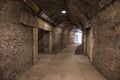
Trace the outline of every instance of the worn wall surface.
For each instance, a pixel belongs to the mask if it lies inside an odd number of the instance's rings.
[[[53,37],[52,35],[53,39],[53,51],[56,51],[60,49],[61,47],[61,43],[62,37],[61,39],[62,32],[62,28],[57,27],[53,29]]]
[[[19,0],[0,0],[0,76],[0,80],[15,80],[15,76],[19,74],[19,73],[25,69],[30,65],[32,64],[32,28],[21,25],[19,22],[20,13],[22,12],[24,6],[22,2]]]
[[[57,51],[63,48],[68,44],[69,44],[71,38],[70,37],[70,30],[65,28],[57,27],[55,28],[54,28],[52,32],[53,36],[53,43],[52,41],[53,45],[53,51]]]
[[[113,4],[109,5],[93,18],[92,22],[92,26],[94,29],[94,41],[95,39],[94,44],[95,44],[94,46],[93,59],[93,63],[98,70],[109,80],[120,80],[120,0],[116,0]]]
[[[44,52],[50,52],[50,32],[48,31],[44,31]]]
[[[73,31],[69,30],[71,29],[66,28],[62,28],[58,26],[59,27],[56,27],[52,26],[52,31],[48,31],[42,30],[39,29],[39,51],[40,53],[43,52],[51,54],[48,52],[51,52],[50,49],[50,35],[52,38],[52,45],[51,43],[52,47],[51,48],[52,48],[52,52],[55,52],[60,50],[64,48],[65,46],[69,44],[73,44],[74,35],[72,34],[74,34]],[[51,32],[51,36],[50,34]]]
[[[50,31],[40,30],[39,28],[39,33],[38,37],[39,39],[38,40],[39,44],[38,42],[39,46],[38,44],[39,48],[39,53],[49,53],[49,55],[51,51],[50,48],[50,38],[51,34],[50,36]]]
[[[68,45],[69,43],[70,38],[68,37],[70,37],[70,33],[69,29],[63,29],[62,32],[61,39],[63,47],[64,45]]]
[[[74,38],[74,30],[71,30],[69,34],[69,44],[74,44],[75,43]]]
[[[38,45],[39,43],[38,47],[39,53],[42,52],[44,52],[44,30],[39,29],[38,38]]]

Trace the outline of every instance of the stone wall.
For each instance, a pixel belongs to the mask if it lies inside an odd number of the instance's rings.
[[[50,45],[49,47],[50,43],[50,32],[49,31],[41,30],[39,28],[39,34],[38,38],[40,39],[38,39],[39,45],[39,53],[45,53],[43,52],[49,53],[50,52],[49,49]]]
[[[52,42],[53,46],[53,51],[58,51],[61,47],[61,43],[62,37],[61,39],[62,32],[62,28],[57,27],[53,29],[53,37],[52,35],[53,39],[53,44]]]
[[[69,34],[69,44],[74,44],[75,43],[74,38],[74,30],[71,30]]]
[[[32,65],[32,34],[32,28],[21,25],[19,21],[20,15],[20,14],[22,11],[24,6],[22,2],[19,0],[0,0],[0,76],[0,80],[15,80],[15,78],[19,73],[25,69],[30,65]]]
[[[37,27],[42,29],[45,30],[50,30],[53,28],[51,27],[48,28],[48,24],[44,29],[39,25],[42,25],[43,21],[42,22],[40,21],[36,18],[34,19],[34,17],[22,17],[23,22],[20,23],[21,17],[21,13],[24,13],[25,3],[22,2],[22,0],[0,0],[0,80],[16,80],[16,76],[18,76],[21,72],[25,70],[31,65],[32,65],[33,61],[32,62],[33,58],[33,28],[29,26]],[[52,32],[53,40],[52,38],[53,46],[53,51],[58,50],[64,47],[68,44],[69,40],[69,30],[58,27],[54,27],[53,31]],[[48,37],[46,37],[46,40],[48,40]],[[47,35],[45,36],[48,36],[48,34],[46,33]],[[47,42],[46,46],[48,44]],[[27,15],[26,13],[25,16]],[[32,21],[36,21],[34,22]],[[38,24],[39,22],[40,24]],[[23,24],[25,25],[22,25]]]
[[[63,46],[65,46],[69,44],[69,41],[70,33],[69,29],[64,29],[63,28],[61,37],[62,45]]]
[[[58,51],[63,48],[68,44],[69,44],[70,40],[71,42],[70,38],[71,40],[70,35],[70,30],[65,28],[55,27],[57,28],[54,28],[52,33],[53,35],[53,43],[52,41],[53,45],[53,51]]]
[[[48,31],[42,30],[39,29],[39,52],[45,52],[51,54],[49,53],[50,41],[50,36],[52,36],[52,52],[56,52],[64,48],[65,47],[67,46],[65,45],[72,44],[73,44],[74,35],[70,33],[72,33],[74,32],[69,30],[71,29],[64,28],[58,27],[60,26],[56,27],[53,26],[53,30],[52,31]],[[52,33],[52,35],[49,34]]]
[[[39,53],[44,52],[44,30],[39,29],[38,38],[38,45],[39,43],[38,48]]]
[[[94,30],[94,45],[95,43],[94,47],[93,58],[93,63],[98,70],[109,80],[120,80],[120,0],[116,0],[113,4],[109,5],[98,14],[92,19],[92,26]]]

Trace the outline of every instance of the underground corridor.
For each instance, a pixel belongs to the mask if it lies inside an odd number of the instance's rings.
[[[0,80],[120,80],[120,0],[0,0]]]

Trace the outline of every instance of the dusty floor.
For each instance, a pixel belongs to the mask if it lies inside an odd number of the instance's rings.
[[[40,55],[40,59],[35,65],[25,72],[21,76],[19,80],[106,80],[94,67],[90,64],[88,58],[84,56],[80,55],[74,55],[75,51],[75,50],[77,47],[76,45],[72,45],[68,47],[59,52],[57,55],[43,55],[45,54]]]

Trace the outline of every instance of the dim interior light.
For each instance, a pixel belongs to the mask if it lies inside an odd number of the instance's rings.
[[[60,13],[65,14],[66,14],[66,11],[64,10]]]

